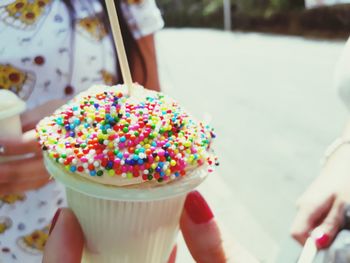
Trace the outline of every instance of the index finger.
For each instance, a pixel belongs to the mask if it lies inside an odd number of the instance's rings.
[[[0,156],[4,156],[23,155],[31,153],[40,154],[41,150],[36,138],[36,134],[35,130],[30,130],[22,135],[22,137],[18,138],[0,138],[0,146],[2,150],[0,154]]]
[[[299,208],[291,228],[291,234],[293,238],[303,245],[308,237],[309,237],[310,233],[318,224],[322,222],[331,208],[333,204],[335,199],[334,195],[329,195],[325,200],[321,200],[318,204],[307,205],[303,205]]]

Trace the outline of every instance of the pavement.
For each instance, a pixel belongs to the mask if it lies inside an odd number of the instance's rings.
[[[295,203],[298,197],[319,173],[319,161],[324,150],[340,133],[348,114],[332,85],[334,68],[345,42],[339,41],[325,41],[291,37],[251,33],[227,32],[212,30],[184,29],[166,29],[159,33],[156,37],[161,81],[163,90],[175,98],[199,119],[210,119],[218,135],[215,146],[221,165],[200,188],[212,207],[217,218],[225,227],[224,232],[245,246],[262,262],[295,262],[300,249],[289,237],[289,228],[295,214]],[[178,263],[194,262],[180,239]]]

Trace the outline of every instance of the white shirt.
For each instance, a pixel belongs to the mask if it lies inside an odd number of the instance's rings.
[[[339,93],[340,97],[349,110],[350,110],[350,37],[347,41],[342,53],[337,64],[334,77],[334,85],[337,90]]]
[[[27,101],[27,108],[32,108],[52,99],[64,98],[86,89],[92,85],[100,83],[115,84],[116,78],[116,65],[114,48],[109,34],[107,34],[102,22],[95,14],[103,10],[97,0],[88,1],[84,0],[73,0],[76,15],[75,22],[76,30],[72,31],[70,15],[64,3],[59,0],[38,0],[28,1],[0,0],[0,88],[10,89],[16,93],[23,99]],[[131,1],[139,4],[122,3],[122,12],[134,37],[139,38],[152,33],[163,27],[163,21],[154,0],[145,0],[143,1]]]

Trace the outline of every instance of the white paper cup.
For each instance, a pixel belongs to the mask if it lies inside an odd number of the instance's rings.
[[[25,109],[25,102],[18,98],[13,92],[6,90],[0,90],[0,138],[6,138],[10,137],[15,138],[19,138],[22,134],[22,130],[21,126],[20,115]],[[22,156],[10,156],[5,157],[0,155],[0,163],[9,161],[13,161],[18,159],[22,159]]]
[[[13,93],[7,90],[0,90],[0,137],[19,137],[22,133],[20,118],[20,114],[25,110],[25,103],[21,100]]]
[[[190,174],[174,182],[148,188],[137,188],[115,187],[98,184],[65,170],[63,166],[56,163],[44,153],[44,159],[46,167],[52,176],[66,186],[66,190],[68,205],[74,212],[82,227],[86,242],[83,262],[96,263],[110,263],[114,262],[123,263],[163,263],[167,261],[176,240],[179,228],[179,221],[186,195],[206,178],[207,172],[205,168],[198,168]]]

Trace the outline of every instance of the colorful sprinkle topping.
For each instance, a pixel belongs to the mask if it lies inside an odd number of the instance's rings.
[[[105,176],[129,178],[141,177],[145,181],[155,180],[161,182],[183,176],[189,171],[204,164],[208,165],[208,171],[212,171],[213,165],[218,165],[217,158],[213,156],[210,149],[211,141],[215,136],[211,128],[195,121],[175,102],[161,93],[147,92],[144,100],[136,103],[129,99],[127,95],[123,94],[120,86],[111,87],[101,87],[101,92],[78,96],[67,104],[58,109],[53,115],[42,120],[37,127],[39,142],[42,148],[52,159],[61,164],[73,173],[84,173],[92,176],[101,177]]]

